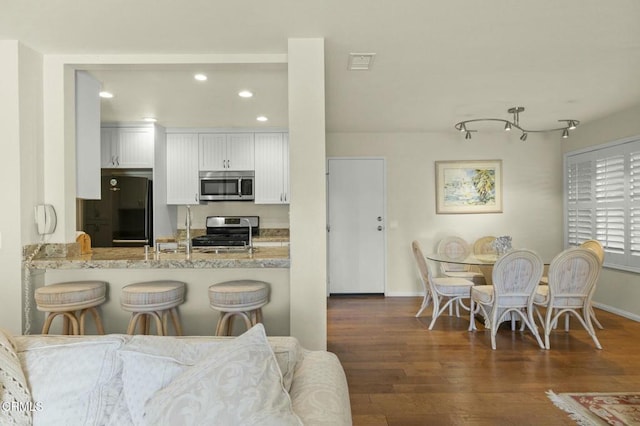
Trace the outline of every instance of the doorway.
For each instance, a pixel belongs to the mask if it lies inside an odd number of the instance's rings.
[[[329,158],[327,169],[328,218],[327,232],[329,294],[384,294],[386,282],[386,229],[385,224],[386,202],[385,192],[386,184],[386,172],[385,159],[381,158]]]

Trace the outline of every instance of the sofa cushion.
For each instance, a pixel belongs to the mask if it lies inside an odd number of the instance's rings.
[[[147,424],[160,425],[189,424],[198,425],[202,424],[283,425],[298,425],[302,424],[297,415],[293,412],[289,396],[282,384],[282,376],[273,352],[268,342],[262,324],[258,324],[240,336],[212,349],[210,354],[182,372],[170,383],[151,397],[145,407],[145,420]]]

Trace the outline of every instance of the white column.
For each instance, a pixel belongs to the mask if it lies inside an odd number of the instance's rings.
[[[42,202],[42,156],[40,152],[42,145],[42,55],[22,45],[17,41],[0,41],[0,129],[2,129],[2,156],[3,164],[0,168],[0,179],[4,184],[1,191],[3,207],[0,211],[0,268],[2,275],[0,282],[0,299],[4,302],[0,311],[0,324],[13,333],[19,334],[22,330],[22,250],[24,245],[35,242],[37,238],[33,209],[34,205]]]
[[[325,94],[324,71],[324,39],[288,39],[288,68],[291,200],[290,205],[291,266],[290,273],[290,334],[297,338],[304,347],[317,350],[326,349],[326,257],[326,211]]]

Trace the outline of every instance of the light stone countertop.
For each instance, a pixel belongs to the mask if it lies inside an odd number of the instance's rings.
[[[101,268],[120,269],[132,268],[143,269],[160,269],[167,268],[171,269],[188,268],[194,269],[217,268],[289,268],[290,264],[289,249],[288,245],[279,247],[258,247],[254,249],[254,253],[238,252],[203,253],[195,248],[188,260],[185,253],[160,252],[156,259],[155,253],[151,249],[146,259],[143,247],[131,248],[93,248],[91,254],[63,257],[54,257],[36,258],[26,263],[27,267],[33,269],[97,269]]]

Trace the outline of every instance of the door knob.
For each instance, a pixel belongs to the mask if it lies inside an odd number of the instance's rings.
[[[380,221],[378,222],[382,221],[382,217],[380,216],[378,216],[377,219],[377,221]]]
[[[382,231],[383,227],[382,226],[378,226],[377,229],[378,231]]]

